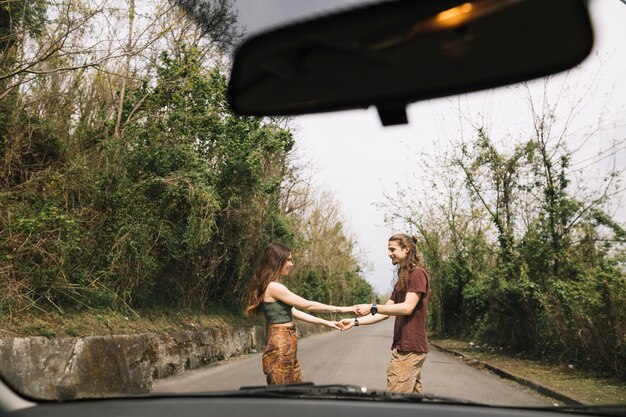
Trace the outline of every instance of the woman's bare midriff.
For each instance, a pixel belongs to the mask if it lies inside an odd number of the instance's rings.
[[[273,324],[267,325],[271,327],[274,326],[285,327],[289,327],[294,326],[294,322],[290,322],[286,323]]]

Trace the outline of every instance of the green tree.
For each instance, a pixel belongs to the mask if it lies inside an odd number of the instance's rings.
[[[536,98],[528,88],[529,134],[514,142],[510,137],[498,142],[483,124],[466,115],[462,118],[470,125],[473,138],[459,138],[451,154],[436,155],[421,161],[423,176],[419,192],[409,187],[386,199],[387,219],[413,228],[420,234],[420,245],[433,278],[433,326],[441,334],[471,338],[518,352],[574,363],[579,367],[624,377],[626,361],[622,321],[624,317],[624,227],[607,214],[607,205],[620,191],[620,174],[609,169],[595,185],[590,181],[588,170],[620,148],[619,140],[595,157],[580,160],[575,153],[597,139],[598,125],[572,128],[589,90],[567,103],[574,103],[559,111],[568,89],[566,79],[554,101],[547,98],[551,80],[546,79]]]

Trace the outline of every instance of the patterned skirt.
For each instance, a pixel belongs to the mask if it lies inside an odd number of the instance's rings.
[[[284,326],[270,325],[268,328],[268,340],[262,357],[263,371],[266,376],[268,385],[279,384],[289,384],[302,382],[302,377],[300,364],[297,358],[297,343],[296,330],[295,326]]]

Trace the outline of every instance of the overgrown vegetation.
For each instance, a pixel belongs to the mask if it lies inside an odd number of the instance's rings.
[[[585,100],[590,91],[569,91],[576,87],[567,79],[559,81],[548,79],[525,90],[524,99],[528,106],[530,130],[519,129],[514,133],[497,133],[483,118],[458,110],[463,124],[454,137],[453,151],[422,159],[420,184],[426,184],[426,193],[406,187],[388,198],[389,222],[400,222],[417,231],[421,238],[420,246],[433,277],[431,326],[440,336],[459,337],[508,350],[572,365],[579,368],[626,379],[626,284],[624,246],[626,235],[624,228],[611,215],[611,203],[619,204],[621,173],[609,162],[623,146],[624,138],[607,138],[602,118],[583,113]],[[598,120],[598,126],[575,126],[581,113],[585,120]]]
[[[1,37],[0,92],[0,313],[10,321],[20,315],[70,314],[111,310],[132,314],[136,311],[211,311],[216,308],[239,313],[244,289],[258,254],[269,241],[278,240],[295,247],[294,259],[303,265],[290,279],[295,288],[321,301],[348,304],[371,298],[373,290],[360,274],[358,254],[342,226],[340,213],[321,213],[315,205],[315,194],[294,159],[294,137],[286,121],[235,116],[226,104],[225,48],[235,42],[239,34],[229,0],[207,3],[205,24],[199,26],[172,3],[105,0],[100,2],[50,1],[0,1]],[[332,256],[325,256],[329,247],[335,251]],[[312,224],[322,217],[325,223]]]

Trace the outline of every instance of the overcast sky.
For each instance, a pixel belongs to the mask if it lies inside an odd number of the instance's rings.
[[[411,181],[417,167],[412,162],[415,152],[431,150],[435,141],[445,147],[455,132],[458,115],[451,104],[460,102],[470,111],[486,115],[493,131],[505,135],[516,136],[515,129],[522,129],[529,124],[525,113],[527,106],[521,98],[519,88],[506,88],[467,96],[425,101],[411,105],[408,109],[409,125],[383,128],[374,109],[301,116],[295,118],[296,136],[300,154],[316,166],[315,180],[318,186],[333,192],[341,206],[350,231],[373,268],[366,277],[378,292],[389,292],[393,269],[387,256],[386,246],[389,235],[404,230],[392,230],[384,225],[384,214],[373,205],[384,201],[383,192],[394,193],[397,183],[406,184]],[[597,85],[589,107],[576,122],[583,126],[594,122],[601,111],[601,106],[608,104],[608,118],[612,128],[603,131],[598,141],[590,146],[590,152],[594,153],[607,146],[613,139],[626,137],[625,121],[626,97],[626,49],[626,6],[619,0],[593,0],[591,6],[595,35],[595,42],[592,54],[581,66],[569,75],[570,82],[579,85],[589,85],[600,67],[600,61],[604,63],[594,85]],[[240,24],[251,26],[260,15],[272,16],[275,22],[278,17],[286,21],[293,18],[306,5],[323,12],[326,2],[312,1],[275,0],[261,8],[259,2],[248,0],[237,0],[240,10]],[[623,150],[617,159],[618,169],[624,169],[626,154]],[[291,12],[279,13],[273,7],[292,5]],[[624,211],[615,211],[619,220],[623,222],[626,218]]]

